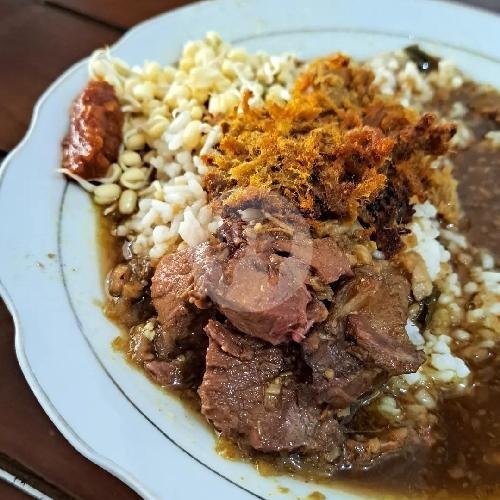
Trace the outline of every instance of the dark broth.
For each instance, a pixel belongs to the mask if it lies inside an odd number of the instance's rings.
[[[451,156],[455,166],[454,174],[459,182],[458,189],[460,202],[465,215],[463,229],[474,246],[487,248],[494,254],[497,260],[500,259],[500,185],[499,181],[500,167],[500,148],[492,146],[482,139],[486,133],[500,128],[500,93],[492,89],[486,89],[472,82],[468,82],[461,88],[448,93],[437,93],[434,99],[429,106],[430,111],[438,109],[445,113],[449,110],[450,104],[456,101],[462,102],[468,110],[463,120],[475,136],[475,140],[468,148],[456,152]]]

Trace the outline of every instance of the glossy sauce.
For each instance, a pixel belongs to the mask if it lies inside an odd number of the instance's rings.
[[[71,110],[71,118],[69,131],[63,141],[63,164],[64,168],[85,179],[92,179],[106,176],[110,166],[117,158],[122,136],[123,113],[113,87],[107,82],[99,80],[90,80],[84,90],[73,104]]]
[[[488,131],[500,130],[500,93],[492,89],[484,89],[471,82],[467,82],[463,87],[452,92],[448,95],[437,95],[428,108],[448,110],[451,102],[458,101],[463,103],[468,110],[463,120],[474,135],[474,140],[470,146],[463,150],[457,151],[452,157],[455,166],[454,175],[459,182],[458,187],[459,198],[465,215],[463,228],[473,245],[486,248],[493,253],[498,261],[500,257],[500,146],[494,146],[483,138]]]

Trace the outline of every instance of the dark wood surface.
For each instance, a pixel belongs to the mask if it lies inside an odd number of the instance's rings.
[[[11,486],[5,482],[0,481],[0,499],[5,500],[28,500],[32,497]]]
[[[85,15],[108,25],[117,27],[122,29],[126,29],[148,18],[168,10],[190,3],[185,0],[50,0],[48,3]]]
[[[21,139],[28,125],[33,104],[46,87],[66,68],[96,48],[113,42],[129,27],[151,16],[189,2],[181,0],[0,0],[0,64],[2,77],[0,81],[0,159]],[[63,498],[101,499],[105,498],[126,499],[138,498],[133,492],[118,480],[81,456],[68,444],[39,406],[23,377],[16,360],[13,346],[14,328],[9,314],[0,298],[0,468],[14,474],[50,497]],[[28,498],[25,494],[0,480],[0,500]],[[500,0],[470,0],[462,2],[500,13]]]
[[[57,8],[53,8],[30,0],[0,0],[0,61],[2,65],[2,81],[0,85],[0,112],[1,120],[0,149],[8,151],[20,140],[28,124],[33,104],[49,83],[71,64],[87,55],[96,47],[112,43],[120,36],[122,31]]]

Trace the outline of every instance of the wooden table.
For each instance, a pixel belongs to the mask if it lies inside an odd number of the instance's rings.
[[[22,138],[30,119],[33,104],[49,83],[71,64],[87,55],[95,48],[114,42],[131,26],[144,19],[188,2],[181,0],[0,0],[0,64],[2,76],[0,80],[0,160]],[[14,331],[10,316],[0,298],[0,476],[17,477],[36,490],[54,498],[100,499],[104,498],[125,499],[138,498],[133,492],[118,480],[82,457],[68,444],[41,409],[26,383],[18,366],[13,347]],[[0,499],[16,499],[27,498],[25,493],[0,480]],[[464,2],[500,13],[500,0],[464,0]]]

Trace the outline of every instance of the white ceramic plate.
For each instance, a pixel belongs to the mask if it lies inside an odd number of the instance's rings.
[[[60,142],[68,125],[68,108],[87,80],[86,61],[80,62],[64,74],[46,91],[36,106],[31,126],[23,141],[4,162],[0,178],[1,243],[0,248],[0,290],[15,320],[17,357],[23,371],[38,400],[65,437],[86,457],[113,473],[146,498],[186,499],[289,498],[304,497],[316,489],[330,498],[351,498],[356,495],[340,486],[332,489],[283,478],[264,478],[247,464],[224,460],[215,453],[213,435],[176,400],[162,392],[112,350],[110,344],[119,331],[101,313],[102,292],[97,253],[95,218],[89,197],[55,171],[60,163]],[[442,56],[452,58],[477,79],[500,85],[500,18],[482,12],[436,1],[292,0],[221,0],[199,3],[155,18],[134,28],[111,49],[114,54],[133,64],[149,59],[165,63],[175,61],[185,40],[202,37],[208,29],[219,31],[226,40],[253,50],[262,49],[272,52],[293,51],[305,58],[340,50],[361,58],[416,42]],[[278,492],[278,485],[291,489],[288,494]]]

